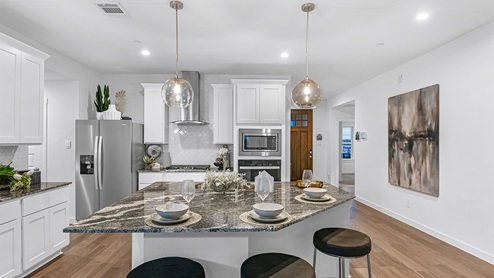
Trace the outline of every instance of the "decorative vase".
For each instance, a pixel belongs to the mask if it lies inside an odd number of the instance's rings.
[[[121,118],[121,112],[117,110],[114,104],[110,104],[108,110],[107,109],[104,113],[103,111],[103,119],[106,120],[120,120]]]

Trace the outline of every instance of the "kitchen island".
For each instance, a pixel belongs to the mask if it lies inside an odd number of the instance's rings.
[[[296,255],[312,263],[313,250],[312,239],[313,233],[318,229],[331,226],[346,227],[349,223],[351,202],[354,196],[330,185],[324,185],[334,200],[327,203],[308,203],[297,197],[302,193],[302,189],[292,186],[287,182],[275,183],[275,192],[265,201],[283,204],[286,212],[291,216],[286,220],[278,223],[264,224],[240,217],[252,209],[253,203],[260,202],[253,189],[232,193],[221,193],[198,190],[196,197],[191,201],[190,210],[199,217],[191,223],[186,222],[172,226],[157,227],[146,224],[155,207],[169,201],[183,201],[180,192],[180,183],[163,183],[157,182],[99,211],[91,216],[64,229],[64,232],[85,233],[132,233],[132,268],[146,261],[167,256],[180,256],[192,259],[202,264],[206,271],[207,277],[238,277],[241,263],[251,255],[266,252],[281,252]],[[325,256],[318,256],[317,277],[337,277],[337,259]]]

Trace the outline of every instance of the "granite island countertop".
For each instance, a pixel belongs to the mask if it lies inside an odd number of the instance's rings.
[[[285,207],[285,211],[292,215],[292,220],[278,224],[248,224],[239,219],[240,214],[252,210],[252,205],[261,201],[255,195],[253,188],[247,189],[241,194],[228,193],[224,194],[214,192],[197,190],[196,197],[190,202],[190,210],[201,215],[202,219],[198,222],[187,226],[154,228],[146,225],[145,221],[154,211],[155,207],[169,201],[183,201],[180,192],[181,183],[173,182],[156,182],[151,185],[99,211],[87,218],[79,221],[64,229],[68,233],[177,233],[202,232],[252,232],[277,231],[289,226],[355,198],[354,195],[341,190],[331,185],[324,186],[336,201],[330,204],[314,203],[305,203],[295,200],[296,196],[303,193],[302,189],[292,185],[288,182],[275,182],[275,192],[269,196],[266,202],[282,203]]]
[[[12,192],[11,193],[8,189],[6,190],[1,190],[0,193],[0,203],[3,202],[16,199],[19,198],[29,195],[39,193],[45,191],[52,190],[60,187],[69,185],[72,182],[41,182],[43,183],[32,185],[31,184],[30,189],[20,190]]]

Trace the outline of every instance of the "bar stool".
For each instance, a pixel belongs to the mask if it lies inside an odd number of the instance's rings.
[[[313,266],[315,270],[316,262],[316,256],[317,250],[328,255],[338,257],[339,261],[339,277],[344,278],[345,273],[344,258],[355,258],[365,256],[367,256],[368,274],[369,278],[372,278],[370,261],[371,243],[370,237],[365,234],[355,230],[342,228],[324,228],[315,232],[313,238],[314,254]]]
[[[126,277],[129,278],[152,278],[156,277],[163,278],[205,278],[205,272],[202,265],[192,260],[186,258],[176,257],[165,257],[146,262],[140,265],[129,272]]]
[[[254,255],[243,262],[241,266],[241,278],[284,278],[288,277],[293,278],[316,278],[314,270],[310,264],[304,260],[298,257],[286,254],[278,253],[264,253],[262,254]]]

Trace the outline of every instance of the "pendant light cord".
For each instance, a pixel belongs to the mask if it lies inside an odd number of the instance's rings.
[[[176,15],[176,78],[179,78],[178,69],[179,54],[178,53],[178,6],[175,7]]]
[[[308,38],[309,22],[309,11],[307,11],[307,16],[306,33],[306,65],[306,78],[307,80],[309,75],[308,58]]]

